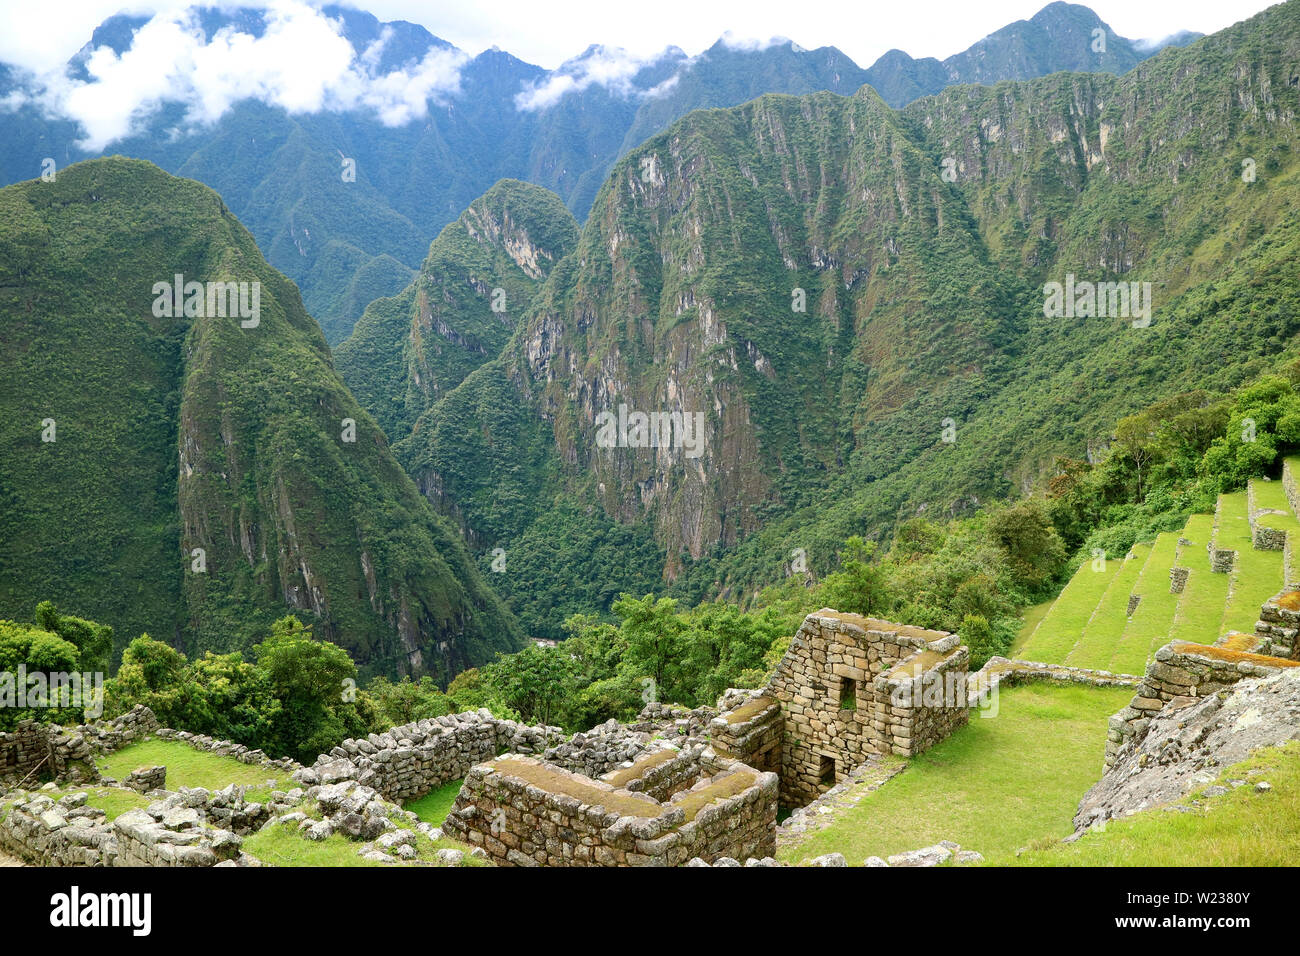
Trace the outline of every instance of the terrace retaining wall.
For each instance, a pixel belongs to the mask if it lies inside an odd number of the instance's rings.
[[[1171,701],[1211,696],[1245,678],[1266,676],[1300,664],[1274,657],[1188,643],[1171,642],[1157,650],[1129,705],[1109,719],[1105,764],[1108,768],[1115,763],[1122,749],[1134,740],[1140,741],[1155,716]]]

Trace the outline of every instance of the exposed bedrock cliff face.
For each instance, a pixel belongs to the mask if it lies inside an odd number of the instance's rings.
[[[839,468],[852,433],[843,417],[846,400],[870,416],[887,415],[961,366],[977,365],[991,347],[986,330],[976,328],[976,313],[994,308],[982,293],[947,317],[956,340],[920,332],[918,307],[927,285],[920,257],[932,242],[978,259],[978,240],[960,225],[959,204],[893,113],[869,88],[848,100],[826,94],[798,99],[767,97],[733,110],[694,114],[618,164],[599,197],[576,253],[554,272],[517,342],[516,358],[554,431],[562,461],[591,477],[603,506],[622,520],[650,519],[672,562],[681,550],[697,558],[718,542],[729,546],[761,524],[760,508],[789,499],[788,476]],[[677,438],[645,448],[633,432],[609,447],[596,436],[604,414],[703,418],[701,446]]]
[[[436,237],[414,282],[395,297],[377,300],[368,307],[349,339],[338,347],[335,358],[346,383],[375,416],[395,444],[408,436],[417,419],[477,368],[498,356],[551,268],[577,244],[577,224],[558,196],[540,187],[513,180],[501,180]]]
[[[523,500],[543,509],[558,495],[653,532],[670,576],[693,559],[740,544],[747,586],[768,582],[792,547],[815,540],[817,572],[831,567],[838,544],[851,533],[883,534],[902,516],[964,513],[979,503],[1031,488],[1062,455],[1081,457],[1108,438],[1113,421],[1177,390],[1233,385],[1296,332],[1296,308],[1264,300],[1258,275],[1269,273],[1268,289],[1283,289],[1298,197],[1292,188],[1300,89],[1300,5],[1283,5],[1184,49],[1170,49],[1121,76],[1064,73],[990,87],[955,87],[892,111],[869,86],[852,95],[765,96],[738,107],[691,113],[614,164],[574,245],[551,261],[505,239],[505,219],[462,218],[467,250],[496,242],[502,253],[491,268],[466,270],[460,249],[439,273],[473,287],[479,316],[490,316],[481,291],[515,273],[529,290],[498,356],[466,349],[467,325],[438,321],[438,295],[393,320],[391,389],[372,388],[340,352],[350,382],[393,437],[407,433],[397,451],[422,488],[478,542],[520,536],[532,520]],[[1071,274],[1086,282],[1136,282],[1151,286],[1152,324],[1139,331],[1123,316],[1046,316],[1042,288]],[[403,361],[414,330],[424,352],[468,356],[455,389],[424,389],[457,376]],[[547,250],[538,225],[527,224],[530,247]],[[698,431],[677,435],[674,424],[700,420]],[[618,425],[611,441],[600,434],[612,414]],[[1259,176],[1242,178],[1245,159]]]

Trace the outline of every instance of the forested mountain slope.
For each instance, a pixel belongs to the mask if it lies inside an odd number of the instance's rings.
[[[519,628],[480,576],[454,528],[433,512],[392,456],[383,432],[342,384],[318,325],[304,309],[295,286],[267,264],[250,236],[212,190],[132,159],[91,160],[60,171],[56,182],[33,181],[0,189],[0,382],[0,444],[7,450],[0,462],[0,616],[26,621],[38,600],[51,599],[67,610],[113,624],[121,644],[145,631],[192,651],[246,649],[289,607],[315,626],[315,634],[346,647],[366,672],[422,671],[445,676],[520,645]],[[169,302],[176,275],[185,283],[245,282],[240,309],[207,286]]]
[[[142,158],[215,188],[256,239],[270,263],[300,285],[308,311],[319,320],[331,345],[346,338],[368,301],[397,293],[410,282],[433,237],[500,178],[520,178],[555,191],[579,218],[584,218],[615,160],[693,109],[737,105],[764,93],[806,94],[822,89],[846,95],[871,82],[894,107],[953,83],[1022,78],[1068,69],[1121,72],[1152,52],[1116,34],[1087,7],[1053,2],[1028,21],[1011,24],[942,63],[893,51],[865,70],[832,46],[809,51],[787,41],[758,46],[721,42],[694,58],[675,48],[627,66],[624,53],[595,45],[551,72],[493,48],[471,58],[419,26],[401,21],[382,23],[368,13],[334,5],[322,8],[374,77],[412,72],[432,53],[457,61],[455,84],[429,98],[427,113],[390,126],[367,109],[290,111],[255,98],[240,98],[211,122],[194,122],[186,105],[165,99],[142,110],[132,131],[103,151]],[[29,90],[29,78],[0,63],[0,184],[37,176],[47,156],[62,165],[96,154],[80,145],[86,131],[70,120],[43,110],[36,95],[8,97]],[[266,33],[269,16],[262,9],[193,7],[189,27],[210,43],[224,29],[253,39]],[[122,13],[104,22],[69,67],[73,77],[89,81],[88,56],[99,47],[120,55],[129,50],[148,17]],[[611,71],[624,79],[616,83],[592,82],[589,78]],[[354,179],[343,178],[342,162],[353,161]],[[1097,29],[1106,41],[1095,50]]]
[[[1297,298],[1295,120],[1300,94],[1300,5],[1293,1],[1183,49],[1169,49],[1122,76],[1065,74],[989,87],[956,87],[895,112],[868,87],[851,96],[764,97],[734,109],[694,112],[620,161],[602,189],[575,253],[556,265],[494,372],[488,397],[485,366],[429,412],[399,453],[423,488],[435,488],[471,531],[491,525],[494,537],[528,541],[528,508],[502,522],[496,490],[529,502],[556,483],[632,528],[652,528],[669,574],[695,593],[755,585],[779,575],[797,546],[823,568],[851,533],[883,534],[901,515],[958,512],[1026,487],[1061,455],[1080,457],[1110,440],[1109,423],[1176,390],[1237,385],[1295,346]],[[601,416],[619,408],[703,417],[703,449],[600,444]],[[477,442],[509,420],[549,451],[532,466],[474,458]],[[1101,295],[1105,316],[1084,304],[1053,314],[1045,286],[1138,282],[1124,315],[1117,288]],[[481,460],[470,474],[454,464]]]

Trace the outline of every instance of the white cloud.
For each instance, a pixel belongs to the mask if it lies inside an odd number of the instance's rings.
[[[638,57],[621,48],[594,46],[578,57],[566,62],[535,84],[526,88],[515,97],[515,104],[518,109],[527,111],[547,109],[555,105],[566,94],[584,90],[593,85],[600,85],[618,95],[629,96],[643,93],[633,82],[637,73],[663,56],[664,52],[648,57]]]
[[[94,50],[85,62],[89,82],[71,78],[61,70],[47,72],[36,79],[34,95],[48,110],[77,120],[86,132],[80,145],[94,152],[127,135],[165,102],[184,104],[188,124],[212,124],[240,100],[254,98],[296,114],[331,109],[366,109],[374,112],[387,125],[399,125],[424,116],[429,98],[439,99],[458,89],[460,68],[467,58],[458,51],[434,48],[419,62],[383,75],[375,73],[387,33],[359,56],[340,32],[340,25],[299,0],[275,0],[267,7],[265,32],[258,37],[228,27],[206,40],[192,15],[184,11],[157,14],[134,34],[130,48],[119,55],[107,46]]]
[[[733,50],[745,52],[755,52],[764,50],[774,46],[779,46],[792,43],[789,38],[781,36],[764,37],[727,29],[720,38],[720,42],[726,47]]]

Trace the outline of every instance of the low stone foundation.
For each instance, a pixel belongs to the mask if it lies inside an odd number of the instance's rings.
[[[104,811],[86,805],[87,794],[69,794],[56,800],[48,794],[20,794],[9,803],[0,822],[0,848],[36,865],[104,867],[147,866],[213,866],[225,861],[254,863],[242,854],[240,837],[234,831],[208,826],[209,794],[205,791],[183,791],[144,810],[127,810],[110,823]]]
[[[509,755],[472,768],[444,827],[449,834],[484,850],[498,864],[525,866],[677,866],[697,857],[709,862],[725,856],[740,859],[768,857],[774,852],[779,781],[774,773],[763,773],[701,746],[682,751],[667,749],[644,756],[635,765],[596,780],[532,758]]]
[[[164,789],[166,780],[166,766],[152,766],[131,771],[122,783],[123,786],[143,794],[156,789]]]
[[[1003,684],[1010,686],[1020,683],[1039,681],[1076,683],[1097,687],[1138,686],[1143,678],[1136,675],[1119,674],[1103,670],[1072,667],[1064,665],[1018,660],[996,656],[989,659],[981,670],[970,676],[968,681],[969,705],[973,708],[987,708],[993,693]]]

